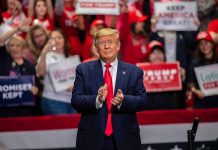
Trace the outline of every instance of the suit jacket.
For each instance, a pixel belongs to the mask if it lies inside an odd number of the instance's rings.
[[[78,150],[101,150],[104,140],[105,135],[104,134],[107,118],[107,107],[104,101],[102,108],[98,109],[96,107],[96,99],[99,87],[104,85],[102,65],[100,60],[96,60],[78,65],[76,72],[76,78],[74,83],[74,87],[71,100],[72,106],[82,113],[80,122],[78,127],[77,140],[76,145]],[[122,103],[120,108],[114,107],[112,109],[112,117],[113,133],[116,144],[119,150],[137,150],[141,149],[141,143],[138,124],[136,114],[137,111],[141,111],[145,109],[147,104],[147,97],[145,89],[143,83],[143,71],[134,65],[128,64],[118,60],[118,67],[114,95],[116,95],[118,89],[121,89],[124,95],[124,99]]]

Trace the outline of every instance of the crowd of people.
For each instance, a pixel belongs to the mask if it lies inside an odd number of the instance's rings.
[[[84,15],[76,14],[76,0],[2,0],[0,9],[1,13],[0,25],[0,76],[5,76],[16,77],[28,75],[34,76],[36,82],[31,91],[35,98],[35,106],[6,107],[0,108],[0,116],[40,115],[63,114],[78,113],[71,105],[71,97],[73,88],[73,84],[64,91],[55,92],[49,73],[49,66],[64,60],[73,55],[78,55],[82,63],[88,61],[97,60],[99,56],[93,41],[96,32],[106,27],[117,29],[120,34],[120,38],[121,44],[118,58],[126,62],[135,65],[138,63],[147,62],[153,63],[174,62],[178,61],[180,64],[180,73],[182,81],[182,89],[178,91],[158,92],[148,93],[149,104],[147,109],[153,110],[156,109],[177,109],[200,108],[209,108],[218,107],[218,95],[209,96],[205,96],[198,84],[194,69],[196,67],[218,63],[218,0],[196,0],[198,9],[198,16],[192,20],[198,27],[197,31],[162,31],[156,30],[156,23],[159,21],[155,15],[154,4],[155,0],[133,0],[129,2],[124,0],[120,0],[119,4],[120,8],[120,15]],[[169,1],[180,1],[178,0],[157,0],[162,2]],[[166,36],[171,36],[172,40],[168,41]]]

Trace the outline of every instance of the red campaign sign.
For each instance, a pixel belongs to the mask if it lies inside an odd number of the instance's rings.
[[[174,62],[176,63],[162,63],[158,64],[144,63],[138,63],[137,66],[143,69],[144,73],[144,85],[146,89],[147,92],[153,92],[172,91],[181,90],[182,88],[180,72],[179,70],[180,66],[178,62]]]

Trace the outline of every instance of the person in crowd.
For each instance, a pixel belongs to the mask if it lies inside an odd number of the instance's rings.
[[[8,9],[6,11],[2,12],[1,16],[3,20],[3,21],[2,25],[3,24],[9,28],[9,29],[17,27],[18,25],[27,19],[25,14],[24,13],[22,9],[22,5],[20,1],[16,0],[7,0],[7,7]],[[26,34],[25,32],[24,32],[20,31],[18,32],[16,33],[24,38],[25,38]]]
[[[218,22],[218,18],[216,19],[215,19],[209,22],[208,29],[207,29],[210,33],[213,39],[216,44],[216,51],[218,54],[218,28],[217,30]],[[217,4],[218,6],[218,1]]]
[[[76,54],[80,55],[81,58],[84,59],[82,55],[83,51],[81,49],[83,48],[81,48],[84,43],[85,39],[85,28],[84,17],[85,16],[76,14],[75,6],[76,0],[65,0],[61,1],[56,1],[55,12],[59,25],[62,30],[66,35],[71,45],[71,55],[75,55]]]
[[[37,81],[36,75],[35,68],[30,62],[23,58],[23,51],[25,48],[25,41],[19,36],[12,36],[9,40],[7,44],[7,51],[5,46],[2,46],[0,52],[1,58],[4,57],[4,58],[0,60],[0,64],[5,64],[0,66],[0,76],[8,76],[12,77],[27,76],[33,76],[35,79],[36,83],[37,84],[32,87],[31,92],[36,96],[38,92]],[[10,117],[15,116],[22,116],[38,114],[40,113],[35,111],[37,111],[37,107],[36,105],[32,107],[30,106],[22,106],[18,107],[2,108],[0,110],[0,114],[4,116]]]
[[[17,24],[23,20],[24,19],[26,19],[26,17],[22,10],[22,3],[21,5],[20,1],[14,0],[7,0],[7,10],[3,12],[2,13],[1,15],[3,19],[3,22],[8,24],[12,26],[16,25]]]
[[[144,23],[147,19],[147,16],[143,16],[138,10],[133,10],[135,11],[130,11],[127,13],[122,13],[120,17],[121,19],[122,24],[119,30],[120,31],[121,45],[121,50],[120,52],[121,60],[125,61],[132,64],[135,64],[139,62],[144,62],[144,59],[145,61],[147,55],[148,37],[147,33],[145,31],[144,27]]]
[[[20,23],[15,27],[12,28],[8,30],[5,30],[5,26],[1,24],[0,29],[0,46],[3,50],[0,51],[0,60],[3,62],[0,64],[3,64],[8,61],[9,55],[8,55],[9,53],[4,49],[7,47],[5,47],[11,37],[17,35],[17,33],[21,31],[24,32],[28,32],[28,28],[29,29],[27,26],[29,25],[29,21],[27,20],[24,21]],[[0,65],[0,70],[2,70],[1,67],[4,68],[4,65]]]
[[[76,71],[76,77],[72,94],[72,98],[71,100],[72,106],[82,113],[81,119],[78,128],[77,142],[76,146],[78,150],[82,150],[86,149],[93,150],[104,150],[108,149],[113,150],[137,150],[141,149],[141,143],[139,131],[139,127],[137,122],[136,113],[138,111],[143,111],[147,105],[147,97],[143,82],[143,71],[134,65],[128,64],[117,59],[117,55],[120,50],[120,40],[119,33],[117,30],[110,28],[105,28],[95,33],[94,43],[100,57],[100,59],[78,65]]]
[[[148,107],[150,109],[177,109],[178,107],[178,102],[177,102],[179,98],[178,91],[165,91],[163,92],[151,92],[147,94],[149,99],[150,99]],[[163,43],[160,42],[156,40],[152,40],[154,41],[149,42],[148,49],[148,60],[146,60],[152,64],[160,64],[166,62],[164,47]],[[182,74],[180,75],[184,76],[184,74]]]
[[[75,5],[76,1],[74,0],[65,0],[61,1],[56,1],[55,12],[55,13],[57,17],[58,22],[59,20],[59,25],[63,32],[65,32],[68,39],[72,36],[76,36],[79,37],[80,30],[84,30],[85,28],[84,19],[85,18],[81,15],[76,14]]]
[[[87,62],[85,61],[95,60],[99,58],[99,55],[94,45],[94,37],[96,32],[106,27],[106,25],[104,21],[100,19],[97,19],[93,21],[90,26],[90,29],[86,37],[85,44],[84,42],[82,53],[82,57],[85,62]]]
[[[158,63],[164,63],[166,60],[165,55],[163,42],[162,44],[160,41],[154,40],[152,41],[150,41],[148,47],[148,54],[147,61],[155,64]]]
[[[218,95],[209,96],[205,96],[203,92],[203,91],[200,90],[199,85],[197,81],[196,75],[194,71],[194,68],[197,67],[214,64],[216,64],[218,63],[218,59],[216,51],[216,47],[210,32],[202,31],[197,36],[198,46],[197,46],[195,58],[190,68],[189,78],[188,79],[189,87],[192,92],[194,96],[194,108],[209,108],[218,107]]]
[[[70,47],[66,38],[66,37],[62,31],[58,29],[51,31],[50,35],[49,36],[50,38],[47,43],[44,47],[41,53],[36,67],[37,73],[38,76],[44,78],[43,83],[44,87],[42,95],[41,107],[43,114],[47,115],[52,114],[63,114],[76,113],[76,111],[72,108],[70,104],[72,88],[74,87],[68,87],[68,89],[63,91],[57,92],[55,90],[52,84],[51,79],[49,75],[49,67],[53,64],[58,63],[63,60],[66,60],[70,55]]]
[[[42,26],[38,25],[35,25],[31,27],[28,33],[27,38],[27,42],[29,50],[29,53],[26,54],[26,58],[27,58],[34,64],[36,64],[39,56],[40,56],[42,50],[46,43],[47,43],[48,39],[48,35],[46,31]]]
[[[29,17],[32,21],[31,25],[35,25],[37,24],[43,26],[47,31],[51,31],[54,27],[54,16],[53,7],[51,1],[52,0],[29,0],[28,15],[28,19]]]
[[[152,9],[151,16],[152,16],[151,21],[151,31],[149,35],[150,36],[150,40],[158,40],[163,42],[165,47],[165,53],[166,61],[168,62],[172,62],[179,61],[182,73],[186,75],[182,77],[182,89],[181,94],[179,97],[178,104],[179,108],[183,108],[182,109],[186,107],[185,98],[186,100],[187,82],[187,72],[189,68],[193,55],[195,49],[197,44],[195,38],[198,32],[199,31],[161,31],[156,29],[156,23],[158,22],[158,18],[154,15],[155,10],[154,7],[154,2],[155,1],[151,0],[150,3]],[[193,22],[198,28],[200,24],[200,23],[198,18],[193,18]],[[159,0],[159,2],[168,2],[172,0],[170,0]],[[182,0],[173,0],[174,2],[178,2]]]
[[[143,15],[144,13],[143,6],[145,2],[143,1],[145,0],[135,0],[131,2],[129,2],[128,6],[131,12],[133,10],[139,10]]]

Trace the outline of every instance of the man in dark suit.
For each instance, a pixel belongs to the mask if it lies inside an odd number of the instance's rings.
[[[104,28],[96,33],[94,44],[100,56],[99,60],[89,62],[78,65],[76,72],[76,77],[72,97],[72,106],[82,113],[80,122],[78,128],[77,139],[76,146],[78,150],[141,150],[141,142],[136,114],[137,111],[142,111],[146,108],[147,102],[147,97],[143,82],[143,71],[134,65],[128,64],[118,60],[117,57],[120,47],[119,33],[116,29]]]

